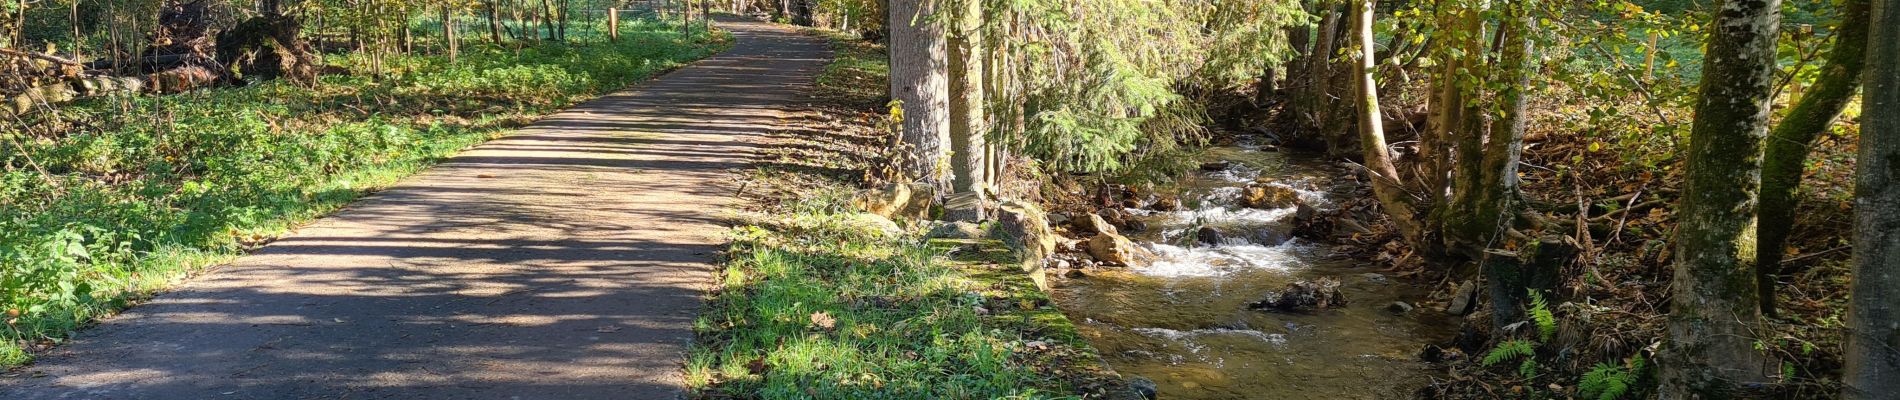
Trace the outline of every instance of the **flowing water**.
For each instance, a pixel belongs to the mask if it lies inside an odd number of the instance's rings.
[[[1385,264],[1330,258],[1327,246],[1295,239],[1281,243],[1291,226],[1294,209],[1259,210],[1238,206],[1243,188],[1260,177],[1299,190],[1302,201],[1321,208],[1329,207],[1330,197],[1321,186],[1319,162],[1245,145],[1207,149],[1203,161],[1230,161],[1231,167],[1182,179],[1178,187],[1185,210],[1168,212],[1133,210],[1149,227],[1128,237],[1155,252],[1159,259],[1150,266],[1097,273],[1063,282],[1056,291],[1056,300],[1119,373],[1151,378],[1165,399],[1403,399],[1428,382],[1432,374],[1416,355],[1431,339],[1449,337],[1454,322],[1434,310],[1421,308],[1400,316],[1385,309],[1391,302],[1423,299],[1425,290],[1376,274]],[[1248,304],[1299,279],[1338,278],[1349,306],[1306,314],[1249,310]],[[1196,230],[1203,226],[1215,227],[1228,234],[1218,245],[1196,245]]]

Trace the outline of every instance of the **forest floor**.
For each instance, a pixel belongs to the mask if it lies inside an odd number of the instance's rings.
[[[731,50],[629,90],[589,101],[444,161],[438,166],[350,206],[84,332],[39,358],[35,365],[0,377],[0,397],[11,399],[74,398],[454,398],[515,396],[541,398],[672,398],[684,390],[679,361],[693,337],[693,323],[713,276],[712,260],[724,238],[725,209],[737,187],[734,170],[748,167],[754,137],[773,131],[805,82],[811,81],[827,59],[823,41],[780,26],[727,19],[721,25],[737,40]]]

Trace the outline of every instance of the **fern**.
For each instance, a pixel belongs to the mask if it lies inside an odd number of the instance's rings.
[[[1630,389],[1641,375],[1647,361],[1639,354],[1632,358],[1628,369],[1605,363],[1598,363],[1589,372],[1585,374],[1577,385],[1580,398],[1594,398],[1600,400],[1614,400],[1619,399],[1629,393]]]
[[[1500,343],[1481,360],[1482,366],[1491,366],[1506,361],[1514,360],[1520,358],[1527,358],[1534,355],[1536,343],[1525,340],[1512,340]]]
[[[1556,330],[1556,322],[1553,314],[1550,310],[1547,303],[1538,291],[1530,288],[1529,292],[1531,303],[1530,314],[1539,331],[1540,342],[1550,342]]]

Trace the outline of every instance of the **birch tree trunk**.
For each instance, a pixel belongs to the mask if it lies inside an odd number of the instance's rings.
[[[1833,47],[1821,75],[1810,90],[1793,107],[1769,135],[1763,162],[1761,201],[1758,207],[1760,232],[1757,258],[1759,299],[1762,312],[1768,315],[1775,315],[1776,283],[1797,204],[1795,194],[1802,179],[1811,145],[1833,122],[1846,107],[1860,85],[1867,44],[1870,0],[1845,0]]]
[[[1729,398],[1740,396],[1747,385],[1764,380],[1764,356],[1754,349],[1761,326],[1756,284],[1756,217],[1754,207],[1759,189],[1762,146],[1768,128],[1780,0],[1724,0],[1717,3],[1705,57],[1701,89],[1690,134],[1684,190],[1680,206],[1666,356],[1661,364],[1662,399]]]
[[[915,156],[912,171],[922,181],[940,188],[939,193],[946,193],[950,182],[944,176],[946,147],[949,143],[950,118],[947,45],[941,22],[928,19],[934,12],[934,4],[925,0],[891,0],[889,6],[889,22],[891,33],[889,48],[891,83],[891,93],[894,100],[901,102],[902,114],[901,140]]]
[[[1416,243],[1420,231],[1416,213],[1408,194],[1404,190],[1389,152],[1383,129],[1376,82],[1373,74],[1376,64],[1372,25],[1374,0],[1356,0],[1348,10],[1356,60],[1352,63],[1357,114],[1357,122],[1365,165],[1370,175],[1375,195],[1388,215],[1407,240]]]
[[[1874,0],[1867,63],[1866,86],[1863,96],[1855,201],[1854,273],[1848,315],[1849,334],[1845,344],[1844,399],[1871,399],[1890,398],[1900,391],[1900,185],[1895,184],[1900,178],[1900,0]]]

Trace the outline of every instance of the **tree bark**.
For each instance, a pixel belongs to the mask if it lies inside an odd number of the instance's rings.
[[[1795,196],[1806,167],[1811,144],[1829,127],[1851,100],[1860,84],[1867,45],[1867,35],[1871,5],[1869,0],[1846,0],[1842,7],[1842,17],[1836,32],[1835,43],[1820,76],[1812,87],[1769,134],[1763,161],[1761,201],[1758,207],[1760,232],[1757,258],[1759,299],[1762,312],[1767,315],[1775,315],[1776,284],[1798,201]]]
[[[1370,0],[1358,0],[1352,5],[1350,21],[1356,47],[1353,67],[1358,129],[1363,152],[1364,163],[1370,175],[1375,195],[1386,213],[1409,242],[1416,243],[1421,234],[1416,212],[1407,193],[1403,189],[1396,167],[1392,161],[1384,135],[1376,82],[1373,74],[1376,64],[1372,25],[1374,2]]]
[[[954,34],[949,36],[949,89],[950,93],[949,116],[949,132],[952,151],[952,193],[964,195],[971,204],[954,210],[946,208],[945,219],[968,221],[983,220],[987,214],[987,194],[984,185],[987,181],[988,147],[984,136],[988,126],[985,108],[983,58],[982,14],[979,2],[974,0],[963,0],[958,4],[947,4],[955,8]]]
[[[942,23],[927,18],[934,13],[932,2],[921,0],[892,0],[889,6],[891,35],[889,49],[892,98],[901,103],[902,118],[901,139],[914,157],[911,172],[920,180],[937,187],[940,193],[946,193],[950,182],[944,178],[944,155],[949,139],[950,123],[947,47]]]
[[[1863,97],[1859,151],[1856,168],[1854,270],[1848,317],[1849,334],[1845,344],[1844,399],[1872,399],[1889,398],[1900,391],[1900,325],[1900,273],[1900,185],[1895,184],[1900,178],[1900,0],[1874,0]]]
[[[451,63],[455,62],[458,56],[459,44],[453,20],[454,16],[453,8],[446,3],[441,6],[441,11],[443,23],[443,30],[448,59]]]
[[[1690,134],[1685,183],[1679,213],[1666,357],[1661,365],[1661,394],[1664,399],[1729,398],[1743,395],[1750,384],[1764,381],[1764,356],[1754,350],[1760,323],[1755,271],[1756,203],[1760,180],[1760,161],[1769,121],[1780,0],[1723,0],[1716,4],[1704,65],[1701,89]]]
[[[491,39],[491,42],[498,44],[502,43],[502,31],[499,19],[498,1],[490,0],[488,3],[487,17]]]
[[[619,7],[617,4],[608,10],[608,34],[610,41],[617,42],[619,37]]]

